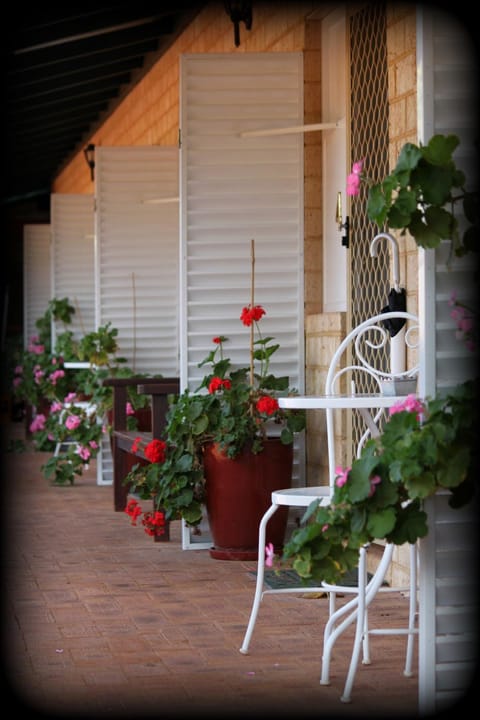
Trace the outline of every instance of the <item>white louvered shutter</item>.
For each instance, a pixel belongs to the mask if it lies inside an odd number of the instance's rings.
[[[25,224],[23,232],[23,306],[24,347],[26,348],[32,336],[39,335],[35,323],[44,314],[51,299],[51,279],[50,252],[51,230],[50,224]]]
[[[178,147],[96,147],[96,220],[97,326],[109,323],[118,330],[119,354],[127,359],[127,365],[135,372],[179,376],[178,348],[178,263],[179,241],[178,172]]]
[[[477,530],[478,518],[475,507],[468,506],[461,510],[452,510],[448,505],[448,494],[439,493],[426,503],[430,532],[420,545],[420,567],[419,705],[421,714],[429,715],[444,712],[463,697],[473,679],[478,660]],[[477,177],[475,139],[477,123],[475,94],[478,82],[474,74],[474,54],[463,28],[456,24],[454,16],[431,6],[418,9],[417,33],[419,48],[417,61],[421,69],[419,138],[425,143],[436,133],[459,135],[461,143],[455,154],[456,163],[471,180]],[[456,325],[451,318],[448,302],[451,292],[455,289],[459,301],[475,305],[477,293],[474,275],[475,265],[471,254],[448,263],[450,245],[446,241],[436,250],[420,252],[419,277],[421,322],[425,342],[420,376],[423,380],[422,394],[431,395],[444,392],[478,373],[475,358],[455,336]]]
[[[59,299],[68,298],[75,309],[71,324],[66,329],[72,331],[76,340],[95,329],[95,286],[94,263],[94,207],[92,195],[54,193],[51,197],[52,253],[52,263],[53,297]],[[54,329],[54,337],[64,331],[63,325],[56,323]]]
[[[249,366],[249,331],[239,320],[242,308],[251,302],[251,239],[255,240],[255,303],[263,306],[267,313],[261,321],[262,336],[274,336],[281,348],[272,357],[270,369],[276,375],[289,375],[291,386],[302,392],[304,384],[303,295],[303,133],[250,137],[240,135],[246,132],[296,126],[303,124],[303,89],[302,56],[296,53],[256,54],[236,55],[186,55],[181,61],[181,376],[182,387],[196,388],[206,372],[197,365],[213,348],[212,337],[223,335],[229,338],[224,350],[235,366]],[[302,482],[304,472],[302,437],[295,447],[294,483]],[[183,547],[189,546],[184,527]]]
[[[80,339],[86,334],[95,330],[95,272],[94,197],[89,194],[51,194],[53,296],[59,299],[68,297],[75,309],[71,324],[66,329],[72,330],[75,339]],[[103,437],[100,451],[97,457],[97,485],[109,485],[113,483],[113,464],[109,437]],[[63,325],[55,324],[54,330],[57,334],[63,332]]]
[[[224,351],[236,365],[249,365],[249,331],[239,320],[241,309],[250,303],[250,240],[255,239],[255,302],[267,310],[260,326],[264,335],[274,336],[281,348],[272,358],[271,369],[276,375],[287,374],[293,387],[303,388],[303,134],[263,137],[240,137],[241,132],[298,125],[303,122],[302,59],[300,54],[216,55],[185,56],[182,60],[181,130],[182,297],[181,377],[183,386],[195,387],[204,375],[197,365],[213,349],[212,338],[217,335],[228,336]]]

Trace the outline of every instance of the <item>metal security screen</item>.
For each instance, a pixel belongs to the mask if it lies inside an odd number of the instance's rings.
[[[350,68],[351,86],[350,90],[351,116],[351,164],[358,160],[364,160],[364,173],[374,180],[384,177],[388,170],[388,89],[386,23],[385,7],[383,3],[372,3],[350,17]],[[351,300],[351,327],[355,326],[370,316],[377,314],[386,305],[390,283],[389,266],[390,262],[389,249],[385,241],[379,241],[377,257],[372,258],[370,254],[370,243],[380,230],[366,215],[367,191],[366,183],[362,183],[360,194],[351,200],[351,246],[350,250]],[[354,415],[352,429],[353,447],[357,444],[360,431],[360,419]],[[358,392],[376,391],[364,377],[365,387],[357,388]],[[385,356],[385,367],[388,368],[389,358]]]
[[[351,18],[350,25],[351,121],[351,162],[364,159],[364,172],[374,180],[381,178],[388,172],[388,89],[385,9],[383,4],[373,3]],[[351,216],[351,283],[352,327],[382,309],[389,287],[389,254],[387,245],[382,244],[376,258],[370,257],[370,242],[379,231],[376,225],[368,220],[366,213],[367,187],[362,183],[360,195],[352,199]]]

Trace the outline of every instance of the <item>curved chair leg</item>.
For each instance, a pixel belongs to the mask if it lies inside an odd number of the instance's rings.
[[[322,665],[320,685],[330,685],[329,672],[331,652],[335,643],[338,638],[355,619],[357,615],[358,597],[356,596],[346,603],[332,614],[326,624],[324,632],[324,638],[322,660]],[[349,612],[351,611],[343,621],[338,626],[336,624],[341,616]]]
[[[343,694],[340,698],[342,702],[350,702],[351,698],[351,691],[358,663],[360,651],[365,634],[366,591],[366,549],[362,547],[359,554],[358,575],[358,594],[357,621],[353,648],[351,660]]]
[[[359,587],[357,584],[357,588],[350,590],[356,596],[335,611],[334,603],[330,602],[330,614],[324,630],[324,636],[321,677],[320,684],[325,685],[329,685],[329,669],[331,652],[335,643],[338,638],[357,617]],[[365,607],[364,614],[363,649],[363,663],[370,664],[368,635],[367,631],[367,610]],[[337,590],[347,591],[347,587],[331,586],[325,583],[325,590],[330,592],[330,599],[335,598]],[[361,571],[360,562],[362,553],[366,556],[366,546],[360,550],[358,571],[359,575]],[[367,582],[366,568],[366,558],[363,566],[364,566],[364,581],[365,587]],[[337,625],[338,620],[347,613],[349,613],[342,623]]]
[[[413,674],[412,668],[413,666],[413,656],[415,636],[416,632],[415,627],[415,621],[417,609],[417,546],[414,544],[410,544],[410,560],[409,613],[409,620],[408,627],[406,660],[405,664],[404,675],[410,678]]]
[[[262,518],[259,527],[258,550],[257,578],[256,583],[256,588],[253,603],[249,621],[242,645],[239,651],[243,654],[247,654],[252,634],[254,629],[263,592],[264,573],[265,563],[265,548],[266,526],[271,516],[275,513],[279,506],[277,505],[271,505]]]
[[[382,584],[393,554],[393,545],[387,544],[384,550],[382,558],[373,577],[370,582],[366,583],[366,550],[364,547],[360,553],[358,575],[358,599],[357,624],[351,660],[345,684],[343,693],[340,699],[345,703],[350,702],[352,688],[358,664],[359,654],[365,630],[365,614],[368,607],[376,595]]]

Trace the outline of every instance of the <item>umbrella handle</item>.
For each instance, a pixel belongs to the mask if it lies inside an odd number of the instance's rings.
[[[372,241],[370,247],[370,254],[373,258],[377,256],[377,246],[381,238],[389,240],[392,246],[393,262],[393,273],[394,289],[398,292],[400,288],[399,259],[399,248],[397,240],[389,233],[383,232],[376,235]]]

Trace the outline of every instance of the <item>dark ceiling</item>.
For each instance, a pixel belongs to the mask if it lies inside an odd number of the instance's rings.
[[[131,2],[99,7],[73,9],[66,4],[55,10],[43,3],[13,12],[13,19],[3,23],[2,46],[4,80],[3,135],[4,158],[1,203],[6,205],[49,194],[52,180],[73,155],[84,147],[91,135],[191,21],[205,3],[179,0],[158,1],[154,3]]]

